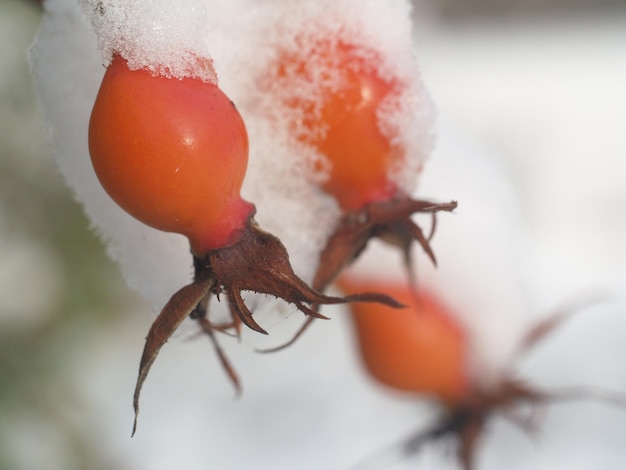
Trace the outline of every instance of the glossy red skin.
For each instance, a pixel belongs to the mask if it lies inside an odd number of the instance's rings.
[[[89,148],[93,166],[104,189],[120,206],[137,219],[159,230],[184,234],[189,238],[192,251],[196,256],[202,256],[210,250],[230,245],[236,241],[238,232],[243,229],[254,210],[253,206],[241,198],[239,192],[247,169],[248,141],[244,122],[232,102],[216,85],[192,78],[176,79],[153,75],[147,70],[129,70],[126,60],[116,55],[106,71],[92,111],[89,129]]]
[[[376,303],[355,303],[350,306],[361,359],[371,376],[386,386],[402,391],[430,395],[451,406],[463,402],[470,390],[466,364],[467,344],[465,334],[444,306],[428,293],[418,292],[417,297],[407,286],[358,282],[343,277],[340,283],[341,289],[348,293],[359,291],[375,291],[389,295],[408,307],[395,309]]]
[[[300,107],[306,114],[299,124],[308,131],[304,135],[322,136],[302,139],[320,151],[330,162],[329,179],[322,184],[323,189],[334,196],[344,211],[357,210],[372,202],[391,199],[397,192],[397,185],[389,178],[390,168],[406,157],[401,147],[391,142],[390,138],[382,133],[379,124],[380,105],[387,97],[400,92],[402,86],[396,81],[381,78],[376,68],[375,54],[367,61],[355,46],[342,43],[333,44],[321,40],[318,49],[324,51],[322,57],[315,57],[330,69],[339,66],[343,74],[343,81],[340,90],[328,90],[323,94],[320,118],[313,114],[311,105],[302,100],[296,100],[284,105]],[[285,54],[277,66],[279,79],[284,81],[286,87],[303,80],[310,80],[305,63],[310,58],[295,54]],[[328,131],[320,133],[322,127]]]

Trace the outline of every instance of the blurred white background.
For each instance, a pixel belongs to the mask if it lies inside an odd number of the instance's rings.
[[[256,355],[226,338],[222,341],[244,382],[244,396],[236,401],[207,341],[179,335],[165,347],[144,389],[138,434],[131,440],[132,411],[131,398],[142,341],[155,314],[125,288],[53,167],[30,82],[26,53],[42,15],[36,3],[15,0],[0,1],[0,469],[115,469],[348,468],[427,422],[428,406],[408,397],[398,397],[375,386],[361,371],[352,347],[348,323],[339,313],[329,322],[320,322],[294,347],[278,355]],[[440,153],[449,141],[466,140],[498,159],[518,192],[529,250],[523,272],[528,284],[529,314],[539,316],[581,292],[605,293],[609,300],[578,315],[526,360],[522,369],[533,382],[549,388],[580,383],[626,391],[626,295],[626,176],[624,128],[626,119],[626,15],[624,9],[561,8],[538,12],[508,12],[493,2],[477,2],[480,15],[445,2],[420,9],[416,17],[416,48],[424,77],[438,108],[442,129]],[[551,407],[537,437],[531,441],[497,419],[479,454],[478,469],[626,469],[626,411],[589,402]],[[397,468],[456,468],[452,456],[439,444]]]

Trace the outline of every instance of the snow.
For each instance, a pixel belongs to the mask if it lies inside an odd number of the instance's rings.
[[[145,68],[156,74],[175,78],[192,77],[213,83],[218,82],[213,67],[207,66],[206,60],[210,60],[210,54],[207,42],[208,36],[208,23],[205,9],[201,0],[182,0],[174,3],[161,0],[104,1],[100,0],[85,0],[81,2],[84,14],[90,19],[97,37],[104,64],[109,64],[114,54],[119,54],[127,60],[131,70]]]

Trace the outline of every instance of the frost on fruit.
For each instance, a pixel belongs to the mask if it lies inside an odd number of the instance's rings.
[[[272,45],[276,52],[259,78],[260,88],[266,95],[266,104],[262,109],[275,123],[276,132],[289,132],[293,159],[308,158],[309,178],[336,200],[344,213],[327,240],[313,284],[320,290],[329,285],[343,267],[351,262],[365,247],[371,237],[380,237],[400,246],[409,261],[412,241],[417,240],[434,262],[434,255],[424,234],[410,216],[417,212],[451,211],[457,203],[438,204],[430,201],[412,200],[409,196],[414,190],[425,160],[432,148],[432,104],[422,82],[413,53],[410,28],[400,29],[391,52],[379,44],[389,44],[377,37],[382,32],[368,28],[369,24],[340,22],[328,24],[324,15],[308,18],[306,25],[295,22],[290,23],[291,38]]]

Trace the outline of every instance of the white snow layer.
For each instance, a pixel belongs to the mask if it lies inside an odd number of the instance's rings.
[[[119,54],[127,60],[131,69],[146,68],[157,74],[178,78],[193,76],[212,83],[216,83],[216,77],[212,68],[203,65],[202,59],[210,59],[208,43],[208,23],[206,19],[206,10],[201,0],[181,0],[174,2],[158,0],[82,0],[83,13],[91,20],[105,64],[109,63],[115,53]]]

